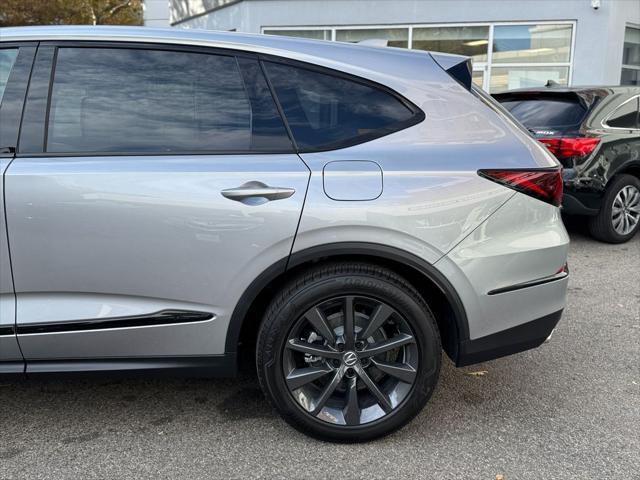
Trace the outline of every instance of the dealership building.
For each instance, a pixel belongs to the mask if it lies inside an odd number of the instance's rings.
[[[389,46],[447,52],[470,56],[473,60],[473,79],[478,85],[493,93],[509,89],[543,85],[550,80],[559,84],[576,85],[640,85],[640,0],[301,0],[156,0],[147,0],[145,14],[147,25],[171,25],[178,28],[194,28],[283,35],[337,41],[386,40]]]

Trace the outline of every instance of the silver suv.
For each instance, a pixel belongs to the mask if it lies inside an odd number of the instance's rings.
[[[125,28],[43,27],[0,31],[0,170],[3,176],[0,210],[0,371],[31,374],[99,371],[233,375],[241,352],[255,354],[259,380],[267,397],[291,425],[310,435],[337,441],[365,441],[400,428],[421,410],[435,389],[443,351],[460,367],[539,346],[552,332],[566,303],[568,237],[558,214],[563,185],[558,162],[491,99],[472,87],[469,62],[465,57],[297,39],[197,31]]]

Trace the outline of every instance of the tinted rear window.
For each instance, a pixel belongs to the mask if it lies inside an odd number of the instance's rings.
[[[391,93],[370,85],[325,73],[289,65],[265,62],[267,74],[274,88],[299,149],[306,151],[338,148],[366,141],[406,127],[421,120],[420,114]]]
[[[500,100],[502,105],[518,120],[528,128],[539,127],[547,128],[554,127],[574,126],[580,124],[587,113],[587,109],[578,100],[564,99],[515,99],[511,98],[506,100]]]

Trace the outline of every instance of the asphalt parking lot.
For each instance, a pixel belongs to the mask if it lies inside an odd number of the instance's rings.
[[[505,479],[637,479],[640,466],[640,235],[626,245],[606,245],[590,240],[581,224],[571,222],[571,277],[567,310],[551,341],[536,350],[458,370],[446,359],[439,384],[429,406],[407,427],[388,438],[362,445],[334,445],[312,440],[288,427],[270,408],[250,373],[237,380],[172,379],[147,381],[97,379],[0,381],[0,478],[119,478],[351,478],[495,479],[498,473]]]

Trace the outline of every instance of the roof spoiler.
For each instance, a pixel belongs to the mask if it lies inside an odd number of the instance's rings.
[[[470,57],[443,53],[430,53],[435,62],[449,74],[454,79],[466,89],[471,91],[472,85],[472,65]]]

